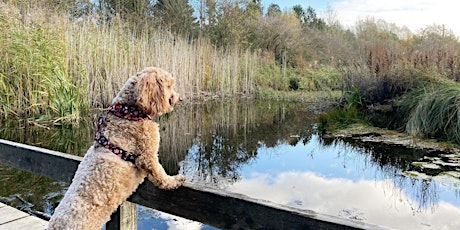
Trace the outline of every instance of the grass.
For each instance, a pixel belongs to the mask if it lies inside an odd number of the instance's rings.
[[[406,131],[410,134],[431,138],[435,138],[453,142],[453,143],[460,144],[460,84],[449,80],[440,80],[440,81],[414,91],[404,97],[401,102],[401,109],[407,116]]]
[[[93,18],[81,18],[75,20],[42,8],[31,6],[19,9],[12,4],[0,3],[0,54],[2,58],[0,65],[0,89],[3,93],[0,97],[0,119],[15,117],[26,117],[35,121],[52,121],[56,124],[69,123],[78,124],[79,118],[91,108],[103,108],[110,104],[112,99],[128,78],[149,65],[161,67],[172,73],[177,80],[176,90],[187,99],[202,99],[209,96],[222,98],[257,95],[262,98],[269,99],[305,102],[317,101],[321,99],[335,97],[335,90],[339,88],[341,80],[341,74],[331,69],[312,70],[287,68],[283,69],[276,64],[275,57],[264,52],[244,50],[237,47],[217,48],[206,38],[200,38],[193,40],[173,35],[167,31],[151,29],[147,27],[134,30],[119,18],[115,17],[109,22],[104,23]]]
[[[342,74],[336,70],[324,67],[324,68],[317,70],[294,68],[283,69],[273,63],[271,64],[262,65],[255,78],[257,84],[259,89],[271,89],[279,91],[328,91],[340,89],[342,82]]]

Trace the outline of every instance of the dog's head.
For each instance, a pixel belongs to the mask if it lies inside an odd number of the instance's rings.
[[[170,73],[160,68],[152,67],[148,67],[129,79],[125,84],[122,89],[114,99],[112,103],[117,105],[117,103],[134,105],[139,107],[144,113],[153,117],[161,115],[172,111],[174,106],[180,101],[180,97],[178,93],[174,91],[173,87],[175,83],[175,80]]]

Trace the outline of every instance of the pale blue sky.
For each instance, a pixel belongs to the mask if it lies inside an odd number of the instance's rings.
[[[291,9],[294,5],[300,5],[304,8],[308,8],[306,7],[311,6],[317,11],[324,10],[326,9],[329,2],[334,2],[330,0],[279,0],[261,0],[265,10],[272,3],[279,5],[281,10]]]
[[[343,26],[349,27],[353,27],[356,21],[362,19],[369,17],[373,17],[377,19],[382,19],[388,22],[393,23],[399,26],[406,26],[414,32],[433,24],[444,25],[460,37],[460,15],[458,9],[460,9],[460,1],[446,0],[261,0],[265,10],[271,3],[280,5],[281,10],[289,10],[295,5],[300,4],[304,9],[311,5],[320,17],[326,11],[329,5]]]

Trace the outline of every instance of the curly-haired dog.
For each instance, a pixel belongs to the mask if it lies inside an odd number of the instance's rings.
[[[173,106],[179,102],[179,95],[173,90],[174,80],[169,73],[159,68],[150,67],[145,69],[129,79],[115,98],[107,111],[98,121],[98,128],[94,145],[90,147],[79,166],[71,184],[62,200],[56,209],[49,223],[48,229],[84,230],[99,229],[109,220],[110,216],[117,208],[123,202],[129,197],[146,177],[158,187],[164,189],[174,189],[182,185],[185,179],[183,175],[168,176],[159,162],[157,153],[160,139],[158,124],[152,121],[153,117],[162,115],[173,110]]]

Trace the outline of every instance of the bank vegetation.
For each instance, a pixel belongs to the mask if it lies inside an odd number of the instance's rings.
[[[0,114],[3,119],[24,119],[53,121],[57,123],[75,123],[91,109],[106,107],[127,78],[146,66],[159,66],[168,70],[178,79],[178,91],[191,100],[232,97],[258,97],[281,100],[310,101],[306,95],[322,95],[320,101],[341,91],[342,97],[337,111],[329,113],[324,120],[326,127],[334,128],[334,117],[360,119],[375,125],[407,132],[411,134],[460,142],[459,86],[460,74],[460,43],[457,36],[443,25],[431,25],[417,32],[376,18],[361,19],[352,29],[343,27],[332,12],[327,12],[320,18],[314,8],[297,5],[285,10],[274,4],[263,10],[260,0],[209,0],[205,1],[165,0],[152,1],[142,0],[100,0],[96,1],[78,0],[39,0],[34,2],[9,0],[0,3]]]

